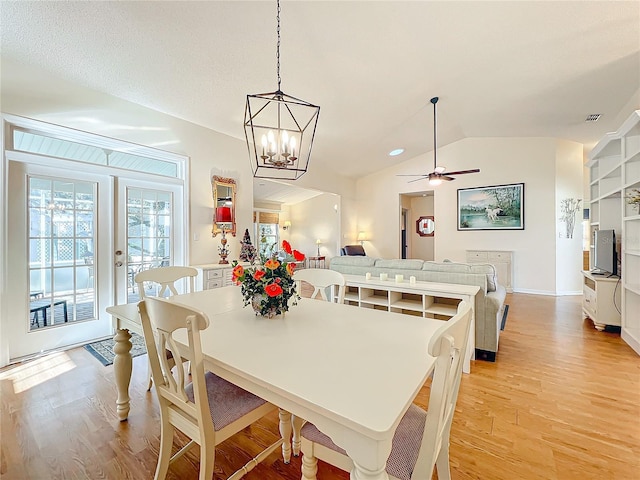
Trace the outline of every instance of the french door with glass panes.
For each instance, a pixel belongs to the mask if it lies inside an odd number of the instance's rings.
[[[137,273],[147,269],[172,265],[184,265],[185,257],[184,249],[180,243],[184,236],[182,189],[180,185],[167,185],[167,181],[161,185],[146,181],[126,179],[117,179],[117,226],[115,253],[115,267],[117,303],[132,303],[140,300],[140,293],[135,280]],[[180,291],[184,289],[184,285],[180,284],[175,286]],[[154,289],[154,285],[143,285],[147,289]]]
[[[44,166],[11,161],[9,165],[9,194],[10,198],[8,240],[8,270],[11,280],[7,285],[9,296],[15,300],[9,303],[8,308],[13,327],[9,331],[10,358],[18,358],[39,352],[67,346],[111,335],[111,321],[104,311],[113,301],[112,289],[113,277],[110,267],[110,226],[113,222],[112,181],[108,176],[88,174]]]
[[[140,295],[134,282],[136,273],[144,269],[176,264],[183,265],[185,260],[182,238],[184,230],[182,188],[178,181],[155,182],[127,179],[106,175],[78,173],[71,170],[18,162],[9,162],[9,191],[11,202],[9,213],[9,272],[8,297],[16,299],[8,308],[13,327],[10,331],[10,358],[14,359],[57,348],[78,344],[112,335],[111,317],[105,311],[108,306],[138,301]]]

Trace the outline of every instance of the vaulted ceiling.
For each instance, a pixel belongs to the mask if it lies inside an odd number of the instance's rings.
[[[438,95],[438,146],[467,137],[490,136],[558,137],[592,145],[605,133],[619,127],[618,113],[632,101],[640,88],[640,1],[537,1],[282,1],[281,88],[288,94],[322,106],[311,162],[355,178],[432,150],[432,109],[429,99]],[[1,4],[3,82],[20,83],[20,73],[5,72],[5,65],[24,66],[39,73],[43,82],[50,75],[151,108],[239,138],[243,138],[245,95],[276,90],[276,1],[111,1],[32,2],[3,0]],[[597,123],[585,123],[586,116],[593,113],[603,114]],[[388,151],[404,147],[405,154],[389,158]]]

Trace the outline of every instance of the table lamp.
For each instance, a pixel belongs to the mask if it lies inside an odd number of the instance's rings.
[[[316,240],[317,250],[317,254],[318,258],[320,256],[320,252],[319,248],[321,244],[322,243],[320,239],[318,239]]]

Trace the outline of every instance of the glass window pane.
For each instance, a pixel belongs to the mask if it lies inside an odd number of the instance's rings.
[[[29,288],[31,293],[38,292],[44,297],[50,296],[51,288],[51,279],[52,269],[32,269],[29,274],[30,280]]]

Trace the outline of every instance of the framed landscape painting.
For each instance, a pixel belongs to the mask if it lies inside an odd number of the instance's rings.
[[[524,230],[524,183],[515,184],[458,189],[458,222],[457,229],[461,231],[474,230]]]

